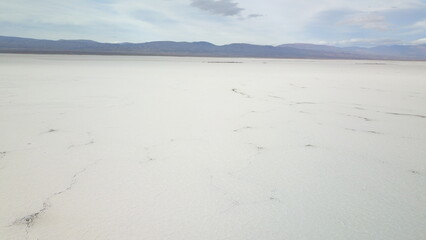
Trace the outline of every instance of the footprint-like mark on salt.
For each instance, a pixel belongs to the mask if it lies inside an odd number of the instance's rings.
[[[421,176],[424,176],[422,173],[416,170],[409,170],[410,173]]]
[[[280,202],[280,199],[274,195],[276,195],[276,190],[271,190],[270,193],[269,200],[271,201],[275,201]]]

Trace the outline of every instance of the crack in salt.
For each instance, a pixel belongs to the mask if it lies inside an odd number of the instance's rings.
[[[372,121],[372,119],[360,116],[348,114],[344,114],[345,116],[357,118],[361,119],[365,121]]]
[[[74,148],[77,147],[81,147],[89,145],[94,144],[94,140],[92,140],[86,143],[75,145],[73,144],[68,147],[68,149]]]
[[[231,176],[246,169],[252,164],[253,160],[254,159],[264,151],[266,149],[262,146],[260,146],[253,143],[247,143],[250,145],[254,147],[256,152],[246,158],[246,162],[244,165],[237,169],[233,171],[230,171],[229,173]]]
[[[268,97],[282,100],[287,100],[285,98],[273,95],[268,95]]]
[[[95,143],[95,142],[90,132],[87,132],[88,138],[90,139],[89,142],[81,144],[76,144],[78,145],[73,144],[68,147],[68,149],[69,149],[77,147],[81,147],[90,145]]]
[[[233,130],[233,132],[239,132],[243,130],[251,129],[254,128],[250,126],[246,126],[244,127],[243,127]]]
[[[383,133],[372,130],[361,130],[350,128],[344,128],[347,130],[357,132],[361,132],[375,134],[381,134]]]
[[[289,85],[293,87],[304,89],[307,87],[301,86],[300,86],[290,83]]]
[[[22,224],[26,225],[25,232],[26,230],[26,239],[28,239],[29,232],[30,228],[34,225],[35,220],[45,213],[51,206],[51,201],[53,198],[66,192],[72,190],[73,187],[77,182],[78,177],[88,169],[91,165],[95,165],[99,161],[96,161],[90,164],[89,164],[81,170],[76,173],[72,176],[70,184],[64,189],[60,191],[54,193],[49,196],[43,201],[42,208],[36,212],[15,220],[9,227],[16,225],[20,225]]]
[[[248,98],[251,98],[251,96],[243,92],[242,92],[239,90],[235,88],[233,88],[232,91],[236,93],[244,96]]]
[[[417,117],[420,118],[426,118],[426,116],[425,115],[413,114],[400,113],[390,112],[386,112],[386,114],[394,115],[403,116]]]
[[[295,102],[292,104],[299,105],[305,105],[316,104],[318,103],[312,102]]]

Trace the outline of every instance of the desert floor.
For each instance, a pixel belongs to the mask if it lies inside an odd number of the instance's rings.
[[[379,239],[418,240],[426,238],[426,62],[308,60],[240,59],[161,57],[27,55],[1,54],[0,63],[0,240],[137,240],[142,239],[157,240],[284,240]]]

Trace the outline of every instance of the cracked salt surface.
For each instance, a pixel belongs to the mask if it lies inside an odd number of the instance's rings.
[[[207,62],[224,63],[238,62],[232,59],[153,57],[21,55],[2,54],[0,60],[0,90],[0,106],[2,114],[0,128],[0,239],[5,240],[180,239],[295,239],[392,239],[411,240],[426,239],[424,208],[426,204],[425,157],[426,129],[424,125],[426,85],[426,62],[333,61],[297,60],[237,59],[244,64],[206,64]]]
[[[50,202],[57,196],[65,193],[68,191],[72,190],[73,187],[77,182],[79,175],[80,175],[86,171],[89,166],[94,164],[90,164],[81,170],[75,173],[72,177],[70,182],[68,186],[62,190],[55,192],[47,197],[43,202],[42,207],[36,212],[25,216],[14,221],[9,227],[13,227],[11,226],[16,225],[22,224],[26,225],[25,231],[26,233],[26,238],[27,240],[30,233],[30,231],[31,227],[35,224],[36,220],[42,216],[44,214],[50,209],[52,203]]]

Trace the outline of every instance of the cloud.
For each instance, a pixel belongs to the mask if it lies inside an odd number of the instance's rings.
[[[410,43],[415,40],[426,37],[426,4],[420,4],[406,7],[374,9],[376,10],[347,8],[339,9],[326,9],[318,12],[305,26],[303,30],[310,38],[330,42],[337,42],[342,41],[338,44],[353,45],[371,46],[375,44],[379,45],[383,45],[400,43],[392,39],[397,39],[406,44]]]
[[[366,41],[354,41],[354,39],[396,39],[409,43],[426,37],[426,0],[357,0],[355,5],[353,0],[309,0],[303,1],[275,0],[256,1],[252,0],[95,0],[56,1],[52,0],[22,0],[0,1],[0,34],[4,35],[56,39],[62,38],[89,39],[106,42],[115,42],[119,41],[138,42],[161,40],[184,41],[208,41],[218,44],[226,44],[234,42],[244,42],[277,45],[289,42],[330,42],[345,41],[355,43],[366,44]],[[210,30],[215,28],[215,34]]]
[[[412,27],[415,28],[423,30],[426,30],[426,18],[425,20],[419,21],[413,24]]]
[[[352,25],[360,27],[364,29],[383,30],[387,30],[389,29],[389,25],[385,20],[384,16],[372,13],[359,13],[361,14],[356,14],[348,16],[348,17],[339,23],[344,24]]]
[[[206,11],[212,14],[226,16],[233,16],[238,15],[245,9],[238,7],[238,3],[232,2],[232,0],[216,0],[218,1],[212,0],[192,0],[191,5],[193,7],[195,7],[201,10]]]
[[[131,15],[137,19],[141,21],[146,22],[153,24],[173,24],[175,23],[173,20],[158,12],[148,10],[144,10],[140,9],[142,10],[137,10],[132,12]]]
[[[422,39],[418,39],[412,42],[412,44],[417,45],[422,45],[426,44],[426,38],[420,38]]]
[[[332,42],[328,43],[332,45],[343,46],[351,46],[370,47],[386,45],[397,45],[404,44],[404,42],[400,40],[390,39],[379,39],[359,38],[353,38],[355,39],[340,40],[342,41]]]

